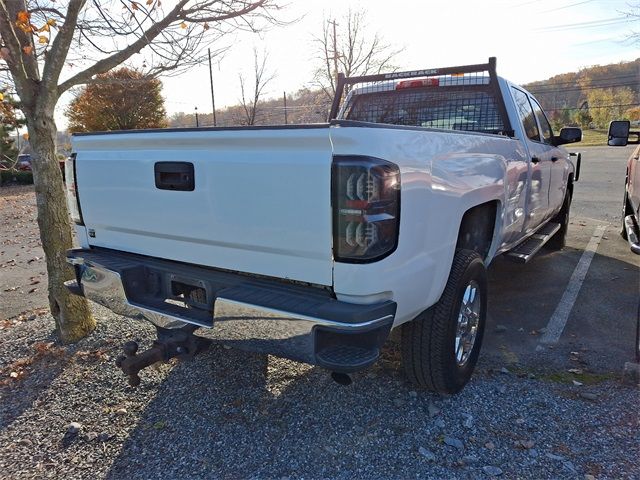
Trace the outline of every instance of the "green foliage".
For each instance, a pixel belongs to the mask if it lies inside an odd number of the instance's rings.
[[[0,170],[0,184],[33,184],[33,177],[32,172],[28,171],[22,171],[11,169],[4,170]]]
[[[19,107],[18,103],[4,90],[0,90],[0,163],[5,164],[12,163],[16,160],[18,153],[14,140],[11,136],[16,128],[24,125],[25,121],[16,115]]]
[[[82,88],[65,112],[69,120],[69,132],[81,132],[159,128],[166,126],[164,102],[162,95],[162,85],[159,79],[146,77],[139,71],[125,67],[97,76],[96,81]]]
[[[550,120],[552,124],[554,131],[559,131],[562,127],[575,125],[576,123],[574,119],[573,112],[572,110],[565,108],[566,109],[557,110],[550,113]]]
[[[639,106],[628,109],[624,114],[624,118],[629,120],[633,122],[638,121],[640,121],[640,106]]]
[[[572,117],[573,123],[583,128],[588,128],[592,121],[594,120],[588,109],[575,110]]]
[[[598,89],[590,90],[587,96],[588,100],[589,108],[594,123],[597,127],[604,128],[613,120],[618,119],[624,119],[624,113],[629,109],[629,105],[634,103],[634,93],[630,88],[626,87],[612,89]]]

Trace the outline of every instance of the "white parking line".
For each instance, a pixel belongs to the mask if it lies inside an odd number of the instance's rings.
[[[591,262],[597,250],[598,246],[607,227],[601,225],[596,228],[572,274],[566,289],[547,326],[546,331],[540,341],[541,343],[550,344],[557,343],[564,329],[587,273]]]

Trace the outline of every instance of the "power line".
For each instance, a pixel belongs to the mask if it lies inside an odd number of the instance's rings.
[[[636,79],[640,84],[640,75],[635,73],[633,74],[629,74],[609,77],[605,77],[599,78],[593,81],[601,82],[608,81],[626,81],[629,79]],[[544,80],[542,81],[530,82],[525,85],[531,85],[535,83],[541,83],[536,87],[555,87],[560,86],[569,85],[573,86],[577,84],[578,80],[569,81],[561,82],[549,83],[549,80]],[[528,87],[531,88],[536,88],[534,87]]]
[[[558,32],[570,30],[577,30],[591,28],[597,28],[625,23],[630,23],[636,21],[636,19],[631,19],[625,16],[621,17],[614,17],[606,19],[581,22],[569,24],[554,25],[552,26],[539,28],[534,30],[540,32]]]
[[[597,85],[581,87],[571,88],[554,89],[540,90],[534,90],[532,89],[529,91],[535,95],[545,95],[559,93],[566,93],[581,92],[587,90],[604,89],[608,89],[628,87],[639,86],[638,82],[631,83],[626,83],[603,85]]]
[[[594,0],[584,0],[579,2],[578,2],[567,5],[564,6],[551,9],[545,10],[539,13],[547,13],[565,9],[584,4],[589,3]]]

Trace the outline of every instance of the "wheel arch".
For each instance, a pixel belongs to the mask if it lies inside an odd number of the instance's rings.
[[[499,229],[501,203],[497,198],[474,206],[467,209],[463,215],[459,227],[456,245],[456,250],[465,249],[475,251],[487,262],[495,248],[495,241],[496,233]]]

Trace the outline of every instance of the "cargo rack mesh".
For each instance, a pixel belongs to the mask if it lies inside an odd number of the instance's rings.
[[[346,77],[342,74],[338,74],[336,93],[328,120],[336,120],[341,111],[340,119],[373,123],[487,133],[514,136],[498,82],[495,57],[490,57],[488,64],[483,64],[399,72],[353,77]]]

